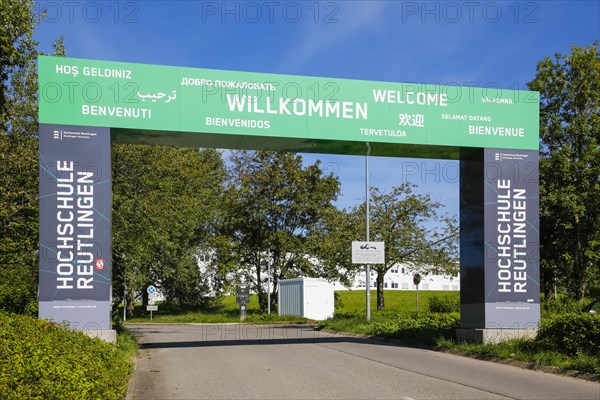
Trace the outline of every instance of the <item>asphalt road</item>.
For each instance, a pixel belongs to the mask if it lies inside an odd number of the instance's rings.
[[[130,328],[138,334],[142,345],[137,358],[135,372],[129,386],[128,399],[480,399],[600,399],[600,384],[587,381],[419,349],[407,348],[364,339],[315,331],[309,326],[262,326],[231,324],[130,324]]]

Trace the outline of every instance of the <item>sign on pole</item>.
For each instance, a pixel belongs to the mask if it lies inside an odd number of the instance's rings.
[[[352,241],[352,264],[385,264],[385,255],[384,242],[360,241]]]
[[[155,287],[151,285],[151,286],[148,287],[147,290],[148,295],[153,296],[157,293],[157,291]]]
[[[250,295],[249,290],[249,286],[238,286],[236,290],[236,303],[241,306],[245,306],[245,305],[249,304],[249,297]]]
[[[420,283],[422,279],[421,275],[417,273],[413,276],[413,282],[415,286],[418,286]]]

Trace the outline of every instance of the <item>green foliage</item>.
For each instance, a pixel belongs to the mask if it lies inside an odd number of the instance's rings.
[[[394,265],[403,264],[413,273],[419,273],[423,276],[432,273],[443,273],[456,276],[458,269],[458,224],[455,216],[441,215],[442,204],[432,200],[429,195],[417,193],[415,185],[405,183],[393,188],[390,193],[384,193],[376,188],[371,188],[370,223],[370,241],[385,241],[385,264],[378,264],[371,267],[377,274],[377,310],[385,310],[384,289],[384,276]],[[362,204],[352,210],[348,217],[352,223],[355,240],[359,237],[363,237],[366,230],[365,213],[366,204]]]
[[[540,220],[541,270],[543,290],[549,296],[555,284],[566,289],[569,294],[583,300],[589,285],[598,285],[600,277],[600,185],[598,178],[600,174],[600,56],[597,43],[583,48],[573,46],[570,55],[557,54],[552,60],[549,56],[538,63],[536,78],[528,84],[530,89],[539,91],[541,96],[540,113]]]
[[[334,318],[321,322],[318,328],[338,331],[351,332],[366,335],[398,339],[403,342],[416,344],[433,345],[439,337],[453,338],[460,318],[458,313],[421,313],[417,314],[405,312],[385,312],[373,313],[371,321],[367,322],[364,313],[337,313]]]
[[[99,339],[91,339],[82,333],[69,331],[62,327],[50,322],[37,320],[33,318],[0,312],[0,399],[88,399],[92,398],[113,399],[123,399],[126,393],[128,380],[132,370],[131,354],[135,347],[131,342],[131,337],[123,339],[117,345],[106,343]]]
[[[581,314],[558,314],[564,310],[574,309],[581,310],[582,303],[566,298],[546,300],[541,303],[544,310],[543,326],[547,333],[540,332],[540,340],[510,340],[499,343],[480,344],[457,342],[455,338],[455,330],[459,325],[459,314],[455,312],[449,313],[420,312],[417,317],[414,312],[414,292],[402,291],[388,291],[388,304],[394,311],[374,311],[370,322],[366,321],[364,310],[364,292],[343,291],[337,292],[344,303],[345,308],[336,308],[335,318],[320,323],[319,328],[342,332],[351,332],[366,335],[397,339],[404,343],[418,345],[434,345],[438,350],[485,359],[517,360],[531,364],[532,368],[540,368],[548,366],[600,375],[600,355],[597,350],[599,344],[591,337],[598,329],[599,316],[583,315],[583,321],[576,322],[569,328],[570,321],[577,321]],[[459,299],[458,293],[422,291],[424,302],[435,303],[447,298],[449,302],[458,303]],[[572,353],[568,353],[561,349],[562,343],[573,343],[586,343],[580,346]],[[591,317],[597,319],[591,326]],[[553,320],[558,317],[559,324]],[[547,316],[553,314],[553,319]]]
[[[445,313],[460,312],[460,300],[459,296],[436,295],[429,297],[428,302],[429,311],[433,313]]]
[[[38,241],[38,177],[37,140],[29,137],[6,135],[0,135],[0,309],[21,313],[33,313],[37,304],[37,289],[38,267],[37,255]]]
[[[198,268],[195,256],[199,247],[214,231],[214,222],[217,218],[225,170],[219,153],[213,149],[203,150],[162,146],[128,145],[114,145],[112,149],[113,155],[113,215],[114,295],[121,300],[125,283],[129,292],[138,291],[145,293],[148,285],[153,284],[160,288],[170,301],[177,301],[183,305],[195,304],[205,296],[204,280]]]
[[[22,121],[27,118],[35,120],[35,113],[29,112],[22,113],[21,110],[14,110],[20,106],[27,108],[36,106],[27,96],[22,99],[17,99],[16,94],[22,94],[22,79],[35,80],[35,76],[30,73],[35,70],[35,63],[37,55],[37,43],[32,39],[34,30],[40,20],[40,16],[34,14],[34,2],[30,0],[22,1],[0,0],[0,23],[2,27],[0,31],[0,126],[5,129],[12,129],[11,125],[17,121]],[[34,84],[30,90],[36,91],[38,85]]]
[[[309,237],[326,213],[335,207],[331,204],[337,197],[339,190],[339,179],[330,174],[326,175],[318,163],[303,167],[301,155],[264,151],[249,152],[240,151],[231,153],[231,177],[225,198],[225,217],[221,235],[231,237],[231,246],[223,248],[230,254],[220,254],[220,258],[229,260],[231,254],[244,271],[244,281],[250,283],[259,296],[261,309],[267,310],[267,297],[264,289],[267,279],[266,257],[269,250],[272,258],[271,270],[273,290],[271,298],[273,310],[276,305],[278,280],[300,276],[329,277],[338,269],[323,270],[308,258],[312,253]]]
[[[597,284],[593,286],[590,286],[589,291],[589,296],[593,298],[600,298],[600,283]]]
[[[579,301],[567,296],[560,296],[556,299],[553,298],[541,300],[541,311],[542,319],[553,316],[557,314],[576,313],[581,312],[582,308],[586,305],[587,301],[585,302]]]
[[[416,292],[412,290],[385,290],[386,302],[386,308],[391,311],[416,312]],[[351,291],[336,291],[340,296],[343,307],[336,307],[336,312],[352,313],[365,311],[366,306],[365,301],[365,290],[353,290]],[[419,290],[419,296],[420,310],[422,310],[422,305],[427,305],[431,297],[438,297],[447,298],[449,302],[459,303],[459,292],[437,291],[425,291]],[[375,291],[372,290],[370,295],[372,310],[376,309],[376,300]],[[374,311],[374,313],[379,313],[379,311]]]
[[[40,15],[34,14],[34,1],[0,0],[0,102],[0,309],[26,314],[35,315],[37,311],[38,247],[38,189],[39,185],[37,125],[37,57],[40,53],[37,49],[38,43],[33,40],[33,32],[41,19]],[[64,55],[64,47],[61,39],[54,44],[55,55]]]
[[[211,306],[193,307],[182,307],[178,305],[160,304],[159,311],[153,313],[153,322],[160,323],[235,323],[240,322],[240,307],[235,302],[235,296],[231,295],[213,299]],[[259,324],[278,323],[305,323],[308,321],[304,318],[295,316],[280,316],[275,312],[270,315],[262,313],[260,309],[258,297],[255,293],[250,296],[250,301],[246,308],[247,314],[246,322]],[[147,312],[140,306],[136,310],[132,319],[128,319],[128,322],[149,322],[149,312]]]
[[[555,350],[535,340],[514,339],[494,344],[480,344],[461,342],[452,339],[444,338],[437,339],[436,348],[437,350],[489,360],[514,360],[529,363],[531,367],[536,369],[546,367],[560,368],[562,370],[568,370],[594,374],[600,374],[600,356],[582,353],[578,353],[571,356]]]
[[[579,353],[593,354],[597,355],[600,348],[600,316],[588,314],[560,314],[543,320],[538,333],[538,339],[539,341],[567,354],[572,355]]]
[[[207,312],[203,310],[179,312],[171,314],[163,314],[159,308],[159,312],[154,312],[152,322],[157,323],[240,323],[240,314],[239,309],[235,312]],[[257,324],[285,323],[294,324],[303,324],[308,322],[307,319],[297,316],[281,316],[277,314],[264,314],[257,311],[253,312],[248,312],[245,321],[246,323]],[[150,317],[148,312],[143,315],[129,319],[128,322],[136,323],[137,322],[150,322]]]
[[[40,18],[33,13],[33,1],[15,1],[1,0],[0,5],[0,75],[0,148],[0,309],[21,313],[34,314],[37,306],[37,288],[38,202],[37,198],[38,184],[37,141],[34,137],[38,126],[30,124],[37,119],[37,87],[35,61],[37,54],[35,48],[38,44],[32,39],[33,31]]]
[[[355,227],[348,211],[335,208],[329,208],[324,211],[321,218],[307,237],[307,247],[315,258],[319,260],[319,264],[317,266],[319,275],[327,279],[336,280],[349,287],[354,280],[355,275],[363,266],[356,264],[352,264],[351,253],[349,250],[349,243],[362,235],[355,232]]]
[[[335,291],[334,294],[334,308],[336,309],[340,309],[344,307],[344,302],[341,295],[339,291]]]

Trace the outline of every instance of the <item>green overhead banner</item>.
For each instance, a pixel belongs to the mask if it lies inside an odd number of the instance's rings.
[[[253,73],[52,57],[39,57],[40,123],[119,128],[124,129],[285,138],[318,141],[337,141],[489,148],[537,150],[539,134],[539,93],[527,91],[403,83],[394,83]]]

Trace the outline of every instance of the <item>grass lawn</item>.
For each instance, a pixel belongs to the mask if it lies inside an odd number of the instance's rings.
[[[389,290],[384,292],[385,310],[389,311],[416,312],[416,291],[408,290]],[[336,304],[335,313],[348,313],[365,312],[366,306],[366,290],[347,291],[337,291],[340,301]],[[419,310],[424,311],[428,310],[428,302],[430,297],[434,296],[447,297],[455,299],[459,298],[459,291],[419,291]],[[371,311],[377,310],[377,295],[376,290],[372,290],[370,294],[371,300]]]
[[[221,297],[215,305],[202,309],[196,309],[192,310],[188,309],[183,310],[173,308],[167,305],[158,304],[159,312],[153,312],[153,317],[152,322],[161,323],[231,323],[240,322],[240,308],[235,301],[235,295]],[[254,294],[250,296],[250,302],[246,307],[246,322],[257,323],[307,323],[306,319],[300,317],[290,316],[279,316],[276,312],[272,312],[271,315],[260,313],[259,304],[257,295]],[[136,305],[135,318],[128,319],[127,322],[150,322],[150,313],[143,310],[141,305]]]
[[[210,323],[239,322],[239,307],[235,302],[235,295],[221,297],[217,304],[204,309],[192,310],[181,310],[159,304],[159,312],[153,312],[153,322],[162,323]],[[355,291],[337,291],[335,314],[365,313],[365,298],[366,294],[364,290]],[[386,311],[411,312],[416,311],[416,291],[409,291],[391,290],[385,292]],[[258,323],[285,322],[308,322],[304,318],[289,316],[279,316],[275,311],[270,315],[260,314],[258,296],[254,294],[250,296],[250,302],[247,306],[247,322]],[[435,291],[419,291],[419,310],[427,311],[429,297],[436,295],[458,299],[459,292]],[[127,322],[150,322],[150,313],[145,311],[138,305],[135,313],[136,317]],[[376,291],[372,290],[371,295],[371,309],[373,313],[377,313],[377,300]]]

